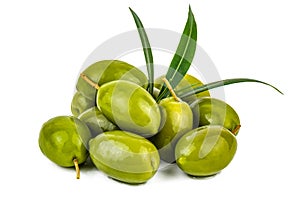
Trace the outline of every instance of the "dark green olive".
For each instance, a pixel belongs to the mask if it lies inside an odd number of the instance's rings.
[[[150,139],[159,150],[160,155],[161,159],[167,162],[171,163],[175,161],[174,150],[178,139],[185,133],[192,130],[193,124],[193,114],[191,109],[186,102],[181,102],[177,101],[172,97],[161,100],[159,104],[164,113],[163,115],[166,119],[161,130],[160,129],[159,133],[152,137]]]
[[[149,137],[155,135],[158,131],[160,126],[161,120],[161,116],[159,106],[153,98],[145,89],[138,85],[134,83],[127,81],[121,80],[117,80],[102,85],[99,89],[97,95],[97,106],[109,120],[113,122],[121,129],[125,131],[133,132],[140,135],[144,137]]]
[[[97,136],[97,135],[106,131],[110,131],[118,129],[118,127],[107,119],[100,110],[96,107],[93,107],[89,109],[80,114],[78,118],[86,124],[89,128],[91,132],[93,137]]]
[[[90,140],[89,144],[90,148],[90,156],[92,161],[98,169],[102,171],[112,178],[124,182],[134,184],[143,183],[147,181],[152,178],[158,169],[160,162],[159,154],[156,148],[151,142],[144,138],[135,134],[118,130],[118,131],[105,132]]]
[[[71,111],[74,116],[77,117],[82,113],[88,109],[92,107],[96,106],[95,101],[89,99],[83,96],[80,92],[76,92],[73,97],[71,105]]]
[[[130,81],[146,88],[148,80],[144,73],[140,70],[132,65],[122,61],[116,60],[103,60],[95,63],[86,68],[83,72],[90,80],[96,83],[100,86],[105,83],[112,81],[122,79],[120,80],[125,80]],[[93,101],[95,101],[97,90],[94,88],[83,79],[79,77],[76,87],[78,91],[82,93],[84,96]]]
[[[234,109],[229,105],[225,102],[218,99],[206,97],[204,98],[200,98],[195,101],[191,106],[193,111],[194,117],[194,124],[197,128],[197,126],[202,126],[211,124],[215,125],[219,125],[223,126],[228,129],[236,135],[237,135],[240,127],[240,120],[238,115]]]
[[[223,169],[230,163],[234,156],[237,149],[237,142],[235,136],[227,129],[221,126],[213,125],[206,126],[200,127],[189,132],[180,138],[176,146],[175,151],[176,162],[180,169],[186,173],[193,176],[208,176],[213,175],[219,172]]]

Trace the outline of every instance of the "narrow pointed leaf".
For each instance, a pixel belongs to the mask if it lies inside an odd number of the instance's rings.
[[[248,82],[254,82],[264,84],[271,87],[281,94],[283,94],[280,90],[272,85],[265,82],[253,79],[245,78],[234,78],[232,79],[227,79],[214,82],[203,85],[197,87],[195,84],[195,88],[193,85],[193,90],[185,91],[188,89],[184,88],[182,89],[177,92],[178,97],[182,98],[190,96],[195,94],[200,93],[204,91],[223,86],[237,83]]]
[[[154,78],[154,74],[153,57],[152,52],[149,40],[145,30],[141,21],[136,13],[130,8],[129,8],[131,12],[137,27],[141,41],[143,48],[146,63],[148,75],[148,91],[152,96],[153,94]]]
[[[172,60],[166,75],[166,78],[170,83],[173,88],[175,88],[182,79],[186,73],[188,71],[194,57],[195,51],[196,51],[197,31],[197,27],[195,19],[191,9],[191,7],[189,7],[189,9],[188,18],[183,32],[180,40],[175,54]],[[157,98],[157,102],[158,101],[168,96],[170,93],[168,89],[165,84],[164,84]]]

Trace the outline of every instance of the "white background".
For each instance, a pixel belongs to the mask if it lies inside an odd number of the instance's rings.
[[[0,172],[1,194],[8,198],[24,197],[63,198],[102,198],[106,197],[137,198],[179,197],[216,198],[269,198],[273,197],[288,198],[299,198],[299,141],[299,73],[295,71],[300,65],[299,57],[300,35],[299,22],[300,16],[298,0],[254,0],[250,1],[240,0],[201,0],[179,1],[164,0],[138,1],[55,1],[12,0],[0,2],[0,60],[1,74],[0,83],[1,101],[0,105],[1,129],[0,147],[1,157]],[[237,138],[239,146],[235,157],[231,164],[219,174],[211,178],[195,179],[188,177],[175,167],[159,170],[155,176],[145,184],[137,186],[126,185],[110,179],[94,168],[82,168],[81,179],[76,181],[74,170],[61,168],[50,162],[38,149],[38,136],[41,125],[51,117],[70,114],[70,104],[78,74],[84,61],[97,46],[111,37],[136,28],[128,7],[132,7],[140,17],[147,28],[163,28],[178,32],[182,31],[185,24],[189,4],[191,4],[198,26],[198,43],[208,54],[215,64],[222,78],[243,77],[256,78],[273,84],[285,92],[283,96],[266,86],[252,83],[247,83],[232,85],[225,88],[227,102],[235,108],[241,117],[242,128]],[[133,64],[143,64],[143,56],[140,63]]]

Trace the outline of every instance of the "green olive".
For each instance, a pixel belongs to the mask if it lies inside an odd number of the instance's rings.
[[[120,80],[125,80],[130,81],[146,88],[147,86],[147,78],[143,72],[134,66],[122,61],[116,60],[103,60],[95,63],[86,68],[83,72],[86,76],[88,76],[90,80],[96,83],[100,86],[105,83],[112,81],[122,79]],[[97,93],[96,89],[90,86],[86,81],[79,77],[76,87],[79,92],[81,92],[84,96],[93,101],[95,101],[96,93]]]
[[[40,131],[39,138],[39,146],[43,154],[52,161],[57,164],[64,167],[69,167],[74,166],[74,159],[78,159],[77,160],[79,164],[85,162],[88,156],[87,146],[88,142],[91,137],[90,131],[87,126],[83,122],[76,118],[72,116],[58,116],[51,119],[44,123]]]
[[[227,129],[221,126],[213,125],[206,126],[200,127],[189,132],[180,138],[176,146],[175,151],[176,162],[180,169],[186,173],[193,176],[208,176],[213,175],[219,172],[223,169],[230,163],[234,156],[237,149],[237,142],[235,136]]]
[[[125,131],[133,132],[140,135],[144,137],[149,137],[155,135],[158,131],[160,126],[161,118],[160,110],[158,105],[151,95],[142,87],[134,83],[127,81],[121,80],[117,80],[105,84],[100,87],[97,94],[97,106],[109,120],[113,122],[121,129]]]
[[[238,115],[234,109],[229,105],[225,102],[221,100],[213,98],[205,97],[206,98],[201,98],[197,99],[194,103],[191,104],[194,116],[194,125],[198,126],[202,126],[211,124],[215,125],[219,125],[223,126],[228,129],[237,136],[240,126],[240,120]]]
[[[89,109],[80,114],[78,118],[86,124],[89,128],[91,132],[93,137],[97,136],[97,135],[106,131],[110,131],[118,129],[118,127],[107,119],[100,110],[96,107],[93,107]]]
[[[147,181],[152,178],[158,169],[160,162],[159,154],[156,148],[151,142],[144,138],[135,134],[118,130],[116,131],[105,132],[90,140],[89,144],[90,148],[90,156],[92,161],[98,169],[102,171],[112,178],[124,182],[134,184],[143,183]]]
[[[186,91],[190,91],[193,89],[193,85],[201,86],[203,84],[200,80],[193,76],[189,74],[186,74],[183,78],[175,88],[174,91],[176,92],[182,89],[185,89],[185,93]],[[210,95],[209,91],[205,91],[188,97],[182,99],[185,100],[183,101],[190,102],[198,98],[210,96]],[[160,90],[164,82],[163,81],[163,77],[165,76],[161,76],[156,79],[154,84],[156,88]]]
[[[86,110],[92,107],[96,106],[95,101],[89,99],[83,96],[80,92],[76,92],[73,97],[71,105],[71,111],[74,116],[77,117]]]
[[[176,101],[173,97],[166,98],[161,100],[159,104],[163,111],[166,119],[161,130],[160,129],[159,133],[152,137],[150,139],[159,150],[160,155],[161,159],[165,161],[170,163],[175,161],[174,150],[176,144],[178,139],[185,133],[192,130],[193,124],[193,114],[191,109],[186,102],[180,102]]]

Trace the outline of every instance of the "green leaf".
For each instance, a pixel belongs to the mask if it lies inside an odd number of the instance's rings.
[[[245,78],[235,78],[231,79],[227,79],[214,82],[206,84],[201,86],[195,87],[193,85],[193,90],[185,91],[188,89],[184,88],[182,89],[177,92],[178,97],[182,98],[190,96],[204,91],[219,87],[232,84],[244,82],[254,82],[264,84],[271,87],[280,93],[283,94],[279,89],[272,85],[265,82],[253,79]]]
[[[148,37],[142,23],[137,14],[130,8],[129,8],[135,21],[143,47],[144,54],[147,68],[148,76],[148,92],[152,95],[153,95],[154,79],[154,74],[153,57],[152,52],[149,40],[148,41]]]
[[[176,51],[175,55],[174,55],[166,75],[166,79],[170,82],[170,84],[174,89],[182,79],[186,73],[188,71],[194,57],[194,55],[196,50],[197,42],[196,44],[197,38],[197,25],[190,6],[189,9],[188,18],[183,32]],[[157,98],[157,102],[158,101],[168,96],[169,96],[170,92],[166,86],[166,84],[164,84]]]

